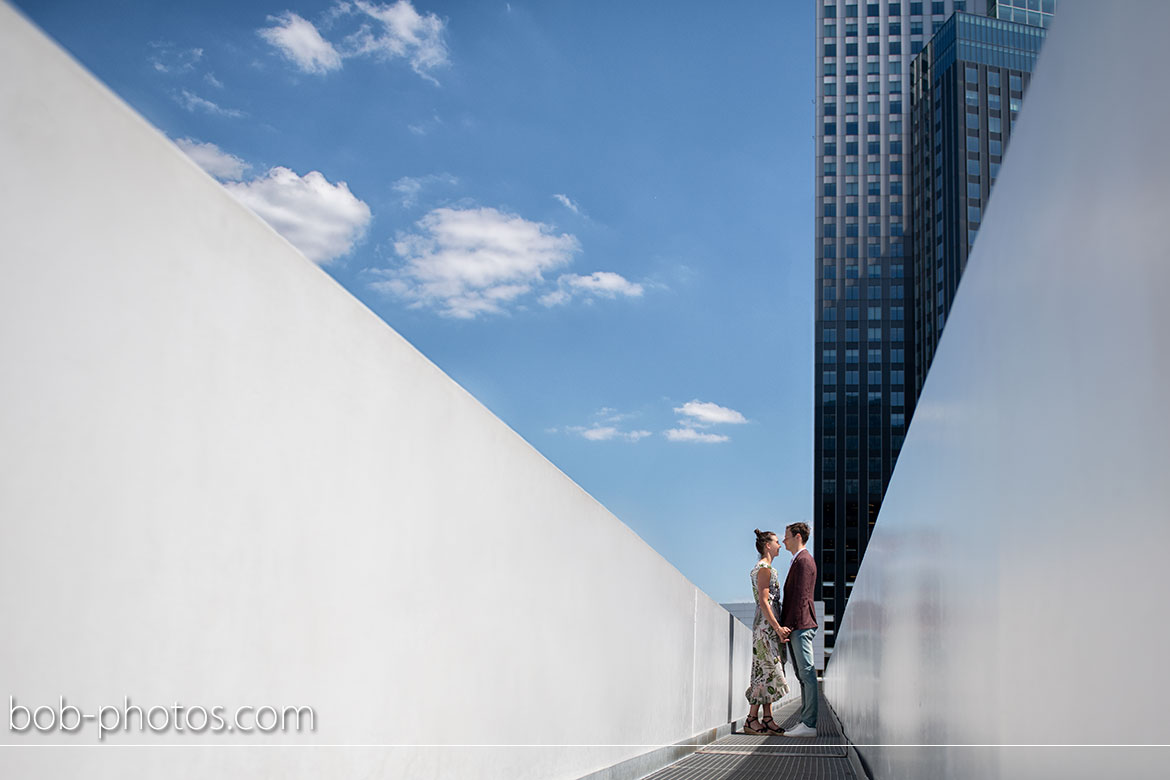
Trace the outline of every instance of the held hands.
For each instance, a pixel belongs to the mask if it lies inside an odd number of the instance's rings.
[[[792,632],[792,629],[782,626],[778,626],[777,631],[783,643],[789,641],[790,636]]]

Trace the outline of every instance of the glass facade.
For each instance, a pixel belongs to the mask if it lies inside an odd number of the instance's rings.
[[[814,441],[814,548],[820,575],[817,596],[826,603],[825,648],[831,654],[837,627],[872,530],[915,404],[912,288],[908,245],[910,63],[954,10],[986,10],[984,0],[837,2],[817,1],[816,195]]]
[[[914,282],[914,395],[921,391],[1003,159],[1035,61],[1047,32],[1042,28],[957,12],[947,21],[912,64],[910,104],[911,147],[910,152],[911,231],[910,260]]]
[[[916,344],[920,317],[929,317],[931,334],[939,332],[977,227],[1044,31],[1005,20],[1010,13],[1052,15],[1054,3],[1041,0],[884,0],[862,3],[845,0],[817,0],[815,221],[814,440],[814,550],[820,575],[816,596],[825,602],[824,646],[829,654],[906,432],[930,355]],[[931,62],[945,63],[953,85],[941,92],[918,127],[939,133],[913,147],[911,90],[923,86],[914,61],[933,39]],[[928,280],[932,292],[941,277],[948,292],[927,310],[915,296],[915,226],[930,222],[931,263],[941,256],[950,264]],[[954,150],[934,154],[944,135],[960,139]],[[911,182],[915,171],[932,173],[930,182]],[[969,136],[979,145],[976,155],[966,154]],[[931,192],[928,221],[922,193]],[[945,185],[954,197],[934,195]],[[996,80],[1002,81],[993,93],[987,89]]]
[[[1056,0],[990,0],[988,10],[988,16],[1001,20],[1047,29],[1050,25],[1055,12]]]

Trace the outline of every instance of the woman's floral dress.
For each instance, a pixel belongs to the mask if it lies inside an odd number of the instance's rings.
[[[756,604],[752,633],[752,661],[750,685],[746,692],[746,697],[750,705],[772,704],[790,691],[783,673],[786,650],[778,635],[768,622],[760,606],[757,578],[760,569],[768,569],[770,573],[769,592],[773,597],[780,592],[779,578],[775,569],[766,563],[760,562],[751,571],[752,589]]]

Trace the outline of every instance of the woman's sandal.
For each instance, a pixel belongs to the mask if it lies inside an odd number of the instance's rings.
[[[779,727],[770,715],[759,721],[767,730],[771,736],[781,736],[785,733],[783,729]]]
[[[753,716],[750,716],[744,721],[743,732],[747,734],[761,736],[768,736],[767,727],[757,718]],[[759,728],[754,728],[750,725],[754,719]]]

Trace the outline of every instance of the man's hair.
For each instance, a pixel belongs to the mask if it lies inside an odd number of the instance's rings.
[[[791,524],[786,527],[791,533],[793,535],[800,535],[803,544],[807,544],[810,534],[809,526],[803,522],[797,522]]]

